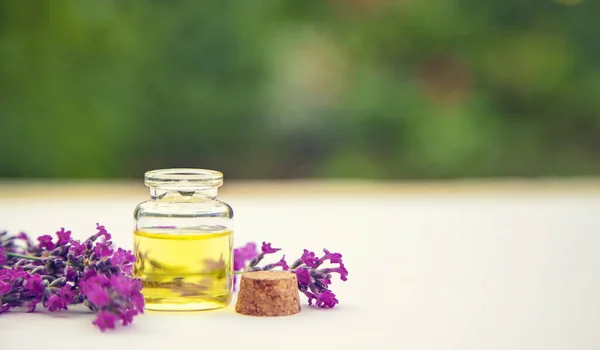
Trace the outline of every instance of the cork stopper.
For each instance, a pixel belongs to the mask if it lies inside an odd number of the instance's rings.
[[[255,316],[283,316],[296,314],[300,312],[299,292],[297,284],[297,279],[295,274],[285,271],[257,271],[244,273],[241,278],[240,286],[235,311],[241,314]]]

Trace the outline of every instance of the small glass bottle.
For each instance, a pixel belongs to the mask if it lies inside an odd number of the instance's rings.
[[[142,280],[143,290],[147,310],[185,311],[213,309],[227,306],[231,300],[233,283],[232,261],[233,211],[229,205],[217,199],[217,190],[223,183],[223,176],[221,172],[201,169],[166,169],[145,172],[145,185],[150,188],[150,199],[139,204],[135,210],[134,253],[136,257],[134,275]]]

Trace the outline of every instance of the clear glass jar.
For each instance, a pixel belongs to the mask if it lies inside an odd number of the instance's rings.
[[[217,171],[200,169],[166,169],[145,172],[145,185],[150,188],[150,199],[139,204],[135,210],[134,254],[136,258],[133,275],[142,279],[146,310],[184,311],[214,309],[228,305],[231,300],[233,283],[232,261],[233,257],[233,210],[229,205],[217,199],[217,190],[223,183],[223,174]]]

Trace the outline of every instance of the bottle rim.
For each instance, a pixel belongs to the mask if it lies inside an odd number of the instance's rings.
[[[223,174],[215,170],[190,168],[172,168],[168,169],[160,169],[148,171],[144,174],[145,185],[149,187],[177,189],[195,189],[217,187],[221,186],[223,183]]]

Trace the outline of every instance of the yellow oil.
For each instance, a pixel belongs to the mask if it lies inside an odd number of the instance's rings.
[[[208,310],[227,306],[231,300],[232,290],[232,231],[226,231],[212,232],[188,230],[147,229],[143,231],[135,231],[134,236],[134,252],[136,256],[136,263],[134,267],[134,275],[142,280],[143,286],[142,293],[145,299],[146,304],[145,308],[149,310],[174,311]]]

